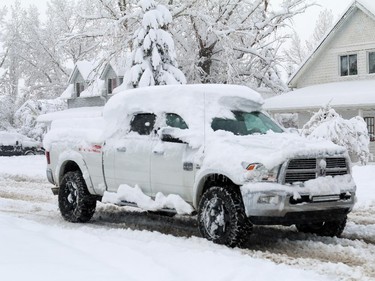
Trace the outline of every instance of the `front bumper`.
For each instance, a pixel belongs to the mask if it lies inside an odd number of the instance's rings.
[[[241,191],[245,208],[246,214],[252,223],[262,225],[289,225],[310,222],[317,222],[337,220],[345,217],[352,209],[356,200],[355,189],[355,185],[351,182],[346,186],[340,187],[340,189],[335,188],[333,193],[321,193],[321,194],[300,188],[273,183],[250,183],[241,187]]]

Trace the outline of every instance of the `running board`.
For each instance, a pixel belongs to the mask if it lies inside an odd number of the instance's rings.
[[[165,208],[154,210],[149,210],[140,208],[136,203],[129,202],[125,201],[122,201],[116,205],[121,206],[125,206],[138,208],[146,211],[155,212],[164,212],[170,214],[177,214],[176,210],[174,209]]]

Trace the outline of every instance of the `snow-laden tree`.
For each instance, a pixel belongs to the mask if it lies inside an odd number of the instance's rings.
[[[334,143],[346,147],[350,155],[353,160],[362,164],[366,164],[372,157],[369,151],[369,139],[366,122],[362,118],[358,116],[350,119],[350,120],[343,119],[334,109],[327,105],[326,107],[322,108],[316,113],[312,117],[302,128],[301,134],[309,138],[330,140]]]
[[[37,119],[39,115],[62,110],[66,109],[66,102],[59,98],[54,99],[43,99],[35,100],[31,99],[27,101],[16,111],[15,116],[15,124],[19,132],[31,138],[38,140],[42,140],[44,135],[46,131],[46,125],[42,123],[37,123]]]
[[[186,80],[185,76],[178,68],[176,59],[176,55],[173,38],[168,30],[168,26],[172,21],[172,16],[168,9],[163,5],[158,4],[153,0],[140,0],[139,5],[142,10],[143,14],[141,25],[135,32],[134,37],[132,56],[132,64],[131,69],[126,72],[124,77],[123,88],[136,88],[157,85],[180,84],[185,84]]]
[[[300,37],[295,31],[291,36],[290,41],[290,46],[284,53],[288,66],[288,74],[289,76],[294,73],[295,69],[301,65],[306,59],[309,54],[311,54],[321,41],[330,29],[332,28],[334,15],[331,10],[325,9],[319,13],[312,36],[307,40],[303,44]]]
[[[5,98],[8,106],[7,111],[8,123],[13,124],[13,115],[16,109],[17,101],[19,91],[19,81],[21,77],[22,67],[19,52],[22,48],[22,33],[23,19],[25,16],[25,12],[21,7],[20,1],[16,1],[14,5],[10,9],[10,16],[11,20],[5,20],[4,24],[3,39],[2,47],[5,51],[2,66],[4,70],[1,76],[1,88],[6,91],[1,93]]]
[[[194,0],[175,0],[170,2],[173,15],[175,19],[173,26],[173,33],[175,41],[178,47],[179,63],[189,82],[204,83],[227,83],[246,84],[254,88],[267,87],[276,92],[283,91],[287,88],[280,77],[279,68],[281,64],[282,56],[280,48],[287,37],[286,28],[293,17],[298,14],[303,13],[310,4],[309,0],[299,0],[283,1],[280,6],[272,5],[272,1],[264,0],[235,0],[231,1],[211,0],[200,1]]]

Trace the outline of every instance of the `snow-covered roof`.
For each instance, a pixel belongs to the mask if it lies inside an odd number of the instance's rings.
[[[299,89],[271,98],[265,100],[264,109],[271,111],[296,111],[319,108],[328,104],[335,108],[375,108],[375,80],[363,80],[361,81],[350,81],[330,83],[310,86]]]
[[[365,13],[371,17],[375,20],[375,0],[353,0],[351,3],[342,15],[336,22],[333,26],[323,37],[320,42],[317,46],[306,58],[291,76],[288,81],[288,85],[291,87],[295,87],[295,81],[311,61],[312,62],[316,56],[316,53],[323,48],[325,44],[329,41],[328,39],[332,37],[336,32],[347,20],[352,13],[358,9],[362,10]]]
[[[54,112],[42,115],[41,115],[37,118],[37,122],[42,123],[49,123],[55,120],[64,119],[86,118],[89,118],[102,117],[103,107],[81,107],[79,108],[73,108],[61,111]]]
[[[69,84],[73,83],[73,80],[76,76],[78,71],[80,73],[85,81],[89,81],[94,79],[95,74],[98,70],[97,69],[99,65],[99,61],[97,60],[88,61],[86,60],[81,60],[83,61],[78,61],[75,65],[73,70],[69,78]]]
[[[126,69],[127,65],[127,61],[126,57],[118,57],[110,60],[105,66],[100,76],[100,79],[104,79],[107,72],[109,71],[110,67],[111,67],[118,77],[124,76]]]

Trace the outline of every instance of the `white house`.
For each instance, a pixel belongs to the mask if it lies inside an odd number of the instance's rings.
[[[99,79],[97,73],[102,69],[100,61],[96,60],[90,61],[83,60],[76,63],[70,76],[68,82],[69,84],[66,90],[62,93],[61,98],[67,98],[68,108],[72,108],[92,106],[102,106],[106,103],[106,98],[102,94],[104,90],[104,82]]]
[[[266,100],[265,107],[271,114],[290,113],[297,113],[299,127],[306,123],[314,112],[329,103],[333,108],[345,118],[349,118],[360,115],[366,120],[372,143],[370,147],[373,153],[375,152],[374,120],[375,116],[375,0],[354,0],[332,28],[326,35],[317,47],[291,77],[288,83],[292,91]]]
[[[103,106],[113,93],[113,89],[119,86],[122,82],[126,67],[125,60],[119,59],[113,59],[107,63],[99,60],[88,61],[84,60],[76,63],[68,81],[69,84],[67,88],[63,93],[61,97],[67,99],[68,104],[68,108],[88,107],[97,106]]]

